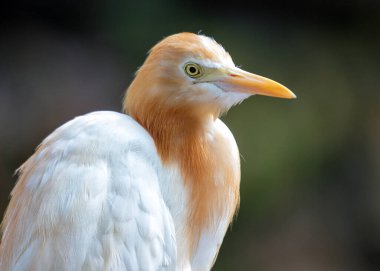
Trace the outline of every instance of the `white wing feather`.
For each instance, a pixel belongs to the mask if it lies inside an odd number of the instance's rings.
[[[162,197],[158,175],[161,165],[153,141],[147,132],[137,123],[126,115],[112,112],[95,112],[77,118],[63,125],[46,138],[33,156],[21,167],[19,180],[12,193],[12,198],[4,219],[2,242],[0,246],[0,270],[148,270],[175,270],[176,250],[175,231],[172,218]]]

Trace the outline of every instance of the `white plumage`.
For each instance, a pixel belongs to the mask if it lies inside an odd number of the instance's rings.
[[[153,142],[148,133],[137,123],[127,115],[111,112],[96,112],[84,116],[78,117],[59,128],[46,138],[36,152],[21,168],[20,178],[12,196],[18,202],[12,202],[7,215],[7,222],[21,221],[23,223],[4,225],[4,236],[0,252],[0,270],[174,270],[176,255],[175,231],[172,218],[162,197],[158,175],[162,167]],[[7,240],[8,236],[17,240]]]
[[[179,179],[178,165],[163,167],[156,150],[153,140],[143,127],[127,115],[114,112],[95,112],[74,119],[60,127],[44,140],[35,153],[20,169],[20,178],[12,194],[13,200],[8,210],[3,239],[0,249],[0,270],[175,270],[176,263],[179,270],[205,270],[210,267],[223,239],[229,220],[225,218],[221,220],[216,231],[212,233],[205,231],[192,260],[182,254],[177,264],[177,246],[174,220],[176,221],[179,236],[185,235],[186,198],[189,197],[183,184]],[[227,127],[218,119],[214,128],[224,134],[229,141],[232,157],[226,157],[233,162],[239,159],[236,144]],[[214,141],[213,135],[209,134],[209,140]],[[17,220],[24,222],[14,224]]]

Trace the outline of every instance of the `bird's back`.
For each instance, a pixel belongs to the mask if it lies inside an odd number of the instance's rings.
[[[176,249],[174,224],[163,199],[157,174],[161,167],[154,143],[148,133],[136,122],[127,115],[111,112],[96,112],[76,118],[60,127],[44,140],[33,156],[28,159],[20,169],[18,182],[12,193],[12,197],[2,225],[3,235],[0,247],[0,270],[171,270],[175,267]]]

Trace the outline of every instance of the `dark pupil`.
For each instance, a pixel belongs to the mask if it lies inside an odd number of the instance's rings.
[[[191,74],[195,74],[197,70],[194,66],[190,66],[192,67],[189,67],[189,71]]]

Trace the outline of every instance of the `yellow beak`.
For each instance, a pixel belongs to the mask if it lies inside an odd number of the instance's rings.
[[[224,89],[231,91],[245,93],[254,95],[255,94],[275,97],[282,98],[292,99],[296,98],[296,95],[286,87],[270,79],[257,75],[247,72],[238,68],[231,68],[223,70],[223,75],[215,84]]]

